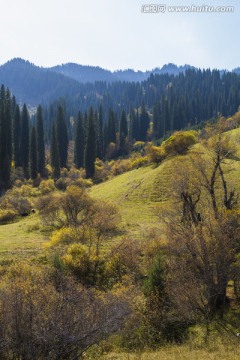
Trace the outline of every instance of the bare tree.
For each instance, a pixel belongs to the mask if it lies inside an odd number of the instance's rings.
[[[1,283],[0,300],[0,332],[1,336],[0,347],[1,359],[24,359],[28,360],[41,359],[79,359],[84,351],[90,346],[98,342],[121,328],[131,311],[130,301],[131,295],[126,290],[117,295],[112,292],[101,294],[89,289],[87,290],[69,278],[64,279],[65,284],[61,291],[57,291],[51,283],[38,269],[33,270],[26,267],[19,266],[13,272],[15,277],[7,276],[6,281]]]

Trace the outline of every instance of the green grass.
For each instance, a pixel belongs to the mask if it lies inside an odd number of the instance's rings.
[[[158,219],[154,213],[154,206],[164,199],[164,195],[163,186],[166,186],[168,173],[164,170],[167,164],[156,168],[149,166],[133,170],[118,176],[104,183],[95,186],[89,191],[92,197],[100,200],[104,200],[113,203],[118,207],[121,217],[121,224],[126,233],[139,237],[145,234],[147,230],[153,229],[160,230],[161,226]]]
[[[41,227],[39,221],[37,214],[33,214],[16,222],[0,226],[0,260],[11,258],[23,258],[35,255],[42,251],[42,245],[47,238],[40,230]]]
[[[160,351],[138,353],[134,354],[128,353],[111,353],[107,355],[104,355],[98,359],[101,360],[135,360],[139,359],[144,360],[240,360],[240,345],[230,346],[225,345],[220,346],[216,349],[208,350],[210,349],[194,349],[186,345],[181,346],[175,346],[163,347]]]
[[[90,193],[93,198],[104,200],[114,203],[118,207],[121,218],[121,225],[126,233],[138,238],[144,238],[148,232],[154,229],[157,232],[161,233],[163,226],[153,211],[157,204],[163,204],[167,201],[169,192],[169,184],[174,182],[174,163],[176,158],[166,160],[157,167],[150,165],[119,175],[112,179],[91,188]],[[228,184],[231,188],[235,188],[236,192],[240,193],[240,159],[226,160],[227,167],[226,178]],[[240,156],[240,149],[239,145],[240,139],[240,128],[226,133],[238,147],[237,156]],[[194,152],[200,150],[198,143],[193,148]],[[205,150],[201,146],[201,151]],[[181,156],[177,158],[181,161]]]

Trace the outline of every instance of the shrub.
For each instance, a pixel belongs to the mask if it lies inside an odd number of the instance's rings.
[[[60,202],[61,196],[58,194],[49,193],[51,194],[49,194],[41,197],[37,199],[36,204],[35,204],[38,210],[41,217],[43,223],[46,225],[61,226],[62,222],[60,215]]]
[[[165,141],[161,144],[167,156],[168,155],[178,155],[176,154],[182,155],[186,153],[188,151],[189,147],[195,144],[197,140],[197,133],[194,131],[183,131],[185,132],[178,131],[180,132],[176,132]]]
[[[163,147],[161,146],[159,147],[151,145],[148,145],[147,148],[147,155],[150,163],[156,163],[158,164],[162,162],[166,157],[166,153]]]
[[[50,240],[47,244],[46,242],[46,247],[55,246],[60,244],[65,245],[72,243],[75,239],[76,241],[76,234],[72,228],[68,227],[64,227],[60,229],[55,231],[54,231],[50,238]]]
[[[66,255],[62,258],[64,263],[72,272],[83,285],[88,286],[95,286],[102,287],[103,283],[105,280],[104,276],[104,271],[105,263],[103,259],[99,257],[90,254],[87,247],[81,244],[74,244],[69,247]]]
[[[42,195],[44,195],[48,194],[53,191],[57,189],[56,188],[54,184],[54,181],[51,179],[47,179],[49,180],[42,180],[39,186],[39,189]]]
[[[33,206],[33,202],[31,200],[24,191],[22,191],[22,187],[20,188],[14,188],[11,190],[7,191],[7,193],[2,197],[0,202],[1,206],[1,208],[7,210],[11,210],[15,212],[19,215],[30,212]],[[25,194],[26,194],[26,195],[22,195]]]
[[[37,267],[18,264],[13,268],[13,266],[6,275],[1,276],[0,309],[0,334],[1,338],[0,359],[56,359],[60,360],[69,359],[81,359],[84,353],[91,345],[99,343],[103,339],[121,329],[127,316],[131,310],[130,305],[132,298],[128,297],[123,293],[116,296],[114,292],[101,293],[91,289],[87,289],[76,283],[72,277],[62,277],[63,285],[61,290],[57,289],[46,273],[46,268],[42,271]]]
[[[129,159],[121,159],[123,160],[119,160],[112,162],[111,173],[114,176],[119,175],[130,170],[131,170],[131,160]]]
[[[133,146],[133,151],[137,152],[141,152],[142,153],[144,151],[145,147],[145,142],[141,141],[138,141],[134,143]]]
[[[17,212],[13,210],[0,210],[0,225],[5,224],[12,222],[16,219],[17,215]]]
[[[142,157],[138,157],[132,160],[131,165],[131,169],[135,169],[141,167],[142,167],[148,164],[148,157],[146,156]]]

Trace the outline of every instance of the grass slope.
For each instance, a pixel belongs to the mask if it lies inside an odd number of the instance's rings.
[[[161,231],[162,226],[154,213],[154,208],[157,204],[162,203],[167,201],[167,195],[169,192],[169,184],[174,181],[174,161],[181,161],[181,155],[177,158],[170,158],[166,160],[158,167],[148,166],[130,171],[98,185],[92,187],[90,193],[93,198],[104,200],[114,203],[118,208],[121,215],[122,222],[121,224],[127,233],[139,238],[145,237],[147,231],[152,230]],[[240,193],[240,161],[237,157],[233,160],[226,160],[228,170],[226,173],[226,179],[228,184],[235,189],[238,194]],[[237,146],[237,156],[240,156],[240,128],[229,131],[226,133]],[[193,147],[193,151],[199,151],[199,143]]]
[[[168,171],[165,170],[169,163],[166,163],[156,168],[149,166],[133,170],[118,176],[104,183],[95,186],[91,189],[90,193],[93,198],[107,201],[113,203],[118,207],[121,217],[121,224],[127,233],[133,234],[137,237],[141,237],[148,230],[154,228],[157,230],[161,228],[158,219],[155,215],[153,210],[158,202],[165,200],[164,188],[166,188],[168,180]]]
[[[0,261],[15,258],[22,258],[31,256],[35,255],[41,251],[43,242],[47,239],[45,235],[39,230],[39,220],[37,215],[31,215],[17,222],[0,226]]]

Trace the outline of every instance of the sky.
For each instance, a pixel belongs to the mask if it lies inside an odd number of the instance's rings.
[[[0,0],[0,65],[13,58],[20,57],[39,66],[47,67],[70,62],[86,65],[98,66],[111,70],[131,68],[137,70],[149,70],[170,63],[178,65],[188,64],[202,68],[232,69],[240,66],[240,51],[239,47],[240,31],[240,0],[235,0],[134,0]],[[193,12],[170,12],[169,6],[191,6],[198,7],[204,5],[213,7],[234,6],[234,12]],[[164,5],[165,12],[160,12],[160,6],[157,13],[149,12],[151,4]]]

